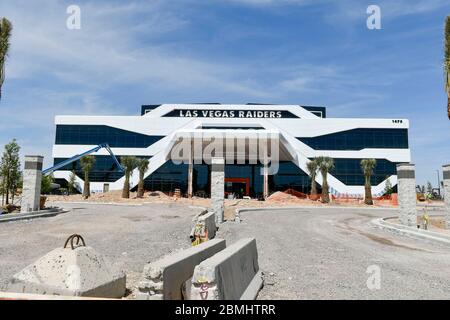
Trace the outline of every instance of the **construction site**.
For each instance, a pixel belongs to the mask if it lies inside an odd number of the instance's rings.
[[[421,196],[416,189],[413,164],[398,165],[398,194],[374,198],[370,206],[361,198],[331,196],[329,202],[323,202],[323,195],[311,196],[292,189],[274,192],[264,200],[247,198],[231,199],[226,198],[223,160],[213,157],[213,171],[211,175],[212,198],[188,197],[179,192],[145,191],[142,197],[131,191],[126,199],[122,191],[94,192],[88,198],[81,194],[67,195],[40,195],[40,182],[45,171],[41,169],[42,157],[28,156],[26,160],[21,205],[28,209],[0,215],[0,255],[0,299],[92,299],[187,300],[326,299],[442,298],[449,284],[444,270],[448,267],[450,238],[448,204],[443,201],[420,201]],[[390,280],[379,290],[371,290],[366,281],[366,270],[371,264],[390,266],[385,276]],[[450,192],[450,166],[443,166],[445,192]],[[436,286],[423,290],[425,284],[437,278]],[[21,234],[21,241],[10,237],[10,233]],[[407,272],[411,280],[395,276]],[[406,297],[403,289],[406,284],[409,288]],[[421,268],[419,261],[427,262]],[[414,273],[409,272],[414,264]]]
[[[328,119],[339,126],[339,132],[303,139],[296,124],[314,124],[317,131],[326,116],[325,108],[293,106],[238,105],[155,105],[142,107],[142,116],[101,118],[56,117],[56,136],[53,148],[53,165],[44,169],[44,156],[26,155],[20,188],[13,188],[0,215],[0,299],[110,299],[157,300],[333,299],[441,298],[450,283],[443,271],[449,267],[450,223],[450,165],[443,165],[443,182],[437,189],[418,187],[408,145],[407,121],[366,120],[366,126],[390,125],[394,128],[351,129],[352,123],[344,119]],[[382,267],[387,281],[375,291],[367,276],[368,271]],[[262,108],[261,117],[237,118],[225,125],[222,118],[225,109],[228,115],[248,114],[239,110]],[[423,291],[423,285],[437,278],[436,287]],[[371,148],[378,154],[375,158],[365,158]],[[18,150],[14,140],[5,150]],[[10,237],[10,233],[22,235],[19,241]],[[322,152],[316,151],[331,147],[339,150]],[[125,130],[132,124],[134,132]],[[89,124],[76,124],[89,119]],[[426,261],[420,268],[417,261]],[[169,129],[175,122],[177,129]]]
[[[405,298],[401,285],[406,279],[389,280],[382,290],[373,290],[365,279],[367,270],[378,264],[389,265],[392,278],[397,272],[406,273],[414,259],[425,260],[434,266],[434,270],[415,268],[420,274],[407,298],[440,298],[449,283],[443,272],[448,266],[446,246],[450,245],[450,166],[443,166],[443,185],[427,191],[416,184],[414,165],[408,162],[394,163],[384,159],[356,159],[321,156],[314,157],[285,131],[272,129],[261,119],[246,119],[246,129],[242,123],[224,127],[221,119],[198,120],[192,130],[181,129],[156,139],[118,129],[68,124],[71,120],[58,118],[53,166],[44,169],[42,155],[25,155],[22,186],[9,196],[0,216],[0,299],[84,299],[205,300]],[[389,129],[377,143],[386,143],[389,137],[393,138],[399,150],[383,156],[409,160],[409,150],[400,137],[406,129]],[[143,116],[134,117],[134,121],[152,121],[161,117],[156,112],[162,109],[177,118],[187,118],[174,111],[193,106],[143,107]],[[129,149],[120,148],[122,143],[152,145],[138,152],[149,156],[134,156]],[[429,282],[431,277],[440,279],[437,289],[422,291],[420,281]],[[374,130],[362,133],[363,141],[347,140],[348,146],[372,141]],[[311,117],[325,116],[325,109],[302,108]],[[305,138],[300,144],[320,149]],[[9,237],[11,233],[23,235],[20,242]],[[298,113],[301,107],[288,107],[286,112]],[[232,112],[236,106],[227,106]],[[212,106],[195,106],[204,109]],[[213,138],[213,148],[208,137]],[[77,153],[67,156],[68,151]]]
[[[162,309],[162,319],[203,318],[226,315],[281,319],[292,314],[307,314],[303,304],[286,307],[285,300],[448,300],[450,285],[450,154],[448,150],[450,105],[450,16],[444,17],[448,2],[415,0],[373,4],[301,1],[84,1],[70,5],[62,1],[18,1],[0,2],[0,63],[0,187],[0,302],[33,300],[78,301],[108,300],[113,304],[142,305],[156,318]],[[444,20],[444,92],[441,82],[442,21]],[[313,305],[314,315],[335,309]],[[66,316],[49,307],[43,315]],[[63,312],[76,313],[87,309],[70,306]],[[429,308],[417,306],[408,310],[429,312]],[[356,312],[346,305],[345,316]]]

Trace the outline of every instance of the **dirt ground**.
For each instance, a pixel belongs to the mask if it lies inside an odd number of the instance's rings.
[[[248,200],[225,200],[225,217],[232,221],[236,209],[246,207],[270,207],[274,209],[261,212],[244,212],[241,216],[241,223],[226,222],[220,226],[217,237],[226,239],[227,243],[232,243],[243,237],[253,237],[257,239],[259,260],[266,284],[258,299],[406,299],[441,299],[446,297],[450,287],[448,276],[449,256],[447,247],[385,233],[371,226],[369,222],[374,218],[392,216],[396,210],[388,209],[388,204],[375,202],[375,206],[367,206],[357,201],[349,202],[334,201],[328,204],[278,194],[266,201]],[[127,274],[128,298],[133,298],[144,266],[148,261],[155,261],[167,254],[190,247],[189,233],[192,227],[192,219],[199,210],[188,206],[210,207],[210,200],[199,198],[174,198],[157,192],[145,194],[145,198],[137,199],[134,193],[130,199],[121,199],[121,192],[116,191],[105,194],[95,194],[87,201],[78,196],[50,196],[48,204],[64,208],[70,211],[54,217],[42,219],[25,220],[0,224],[0,288],[15,273],[49,251],[63,244],[68,235],[78,233],[84,236],[88,244],[103,254],[116,266]],[[381,290],[373,291],[367,288],[367,267],[375,264],[382,269],[383,279]],[[442,204],[418,203],[418,215],[423,208],[428,208],[431,221],[430,230],[439,225],[444,213]],[[298,207],[291,210],[277,210],[276,207]]]
[[[104,204],[54,203],[68,211],[53,217],[0,223],[0,291],[14,274],[50,251],[58,247],[62,247],[68,236],[72,234],[81,234],[84,238],[87,245],[92,247],[101,254],[116,267],[126,273],[128,294],[132,294],[135,290],[145,264],[150,261],[155,261],[166,255],[191,246],[189,236],[192,226],[192,219],[200,210],[177,204],[147,204],[138,206],[130,205],[125,206]]]
[[[125,199],[121,197],[121,191],[111,191],[107,193],[100,193],[94,194],[87,200],[83,199],[81,195],[74,195],[66,196],[52,195],[48,196],[47,205],[51,206],[53,202],[61,202],[112,203],[135,204],[162,203],[160,204],[177,204],[193,206],[198,206],[208,208],[210,207],[210,199],[194,197],[190,199],[182,197],[183,198],[172,197],[158,191],[145,193],[143,198],[138,198],[135,192],[130,193],[130,199]],[[373,207],[365,205],[361,199],[334,199],[328,204],[324,204],[319,200],[315,201],[307,199],[302,199],[295,196],[281,192],[275,192],[265,201],[259,201],[255,199],[237,199],[235,200],[225,199],[225,220],[234,220],[235,210],[241,208],[278,207],[318,206],[319,207],[335,206],[352,207]],[[374,200],[374,207],[396,207],[388,200]]]
[[[243,237],[255,237],[257,244],[259,266],[264,275],[265,284],[257,298],[262,300],[283,299],[417,299],[447,299],[450,288],[450,279],[448,273],[450,265],[450,253],[447,245],[407,237],[387,232],[377,228],[369,222],[376,218],[388,217],[396,214],[396,210],[340,207],[306,207],[289,210],[246,211],[241,214],[241,223],[226,223],[220,226],[217,237],[226,239],[227,243],[232,243]],[[380,273],[380,286],[376,289],[367,286],[372,275],[370,268],[377,268]],[[444,211],[436,211],[432,213],[442,215]]]

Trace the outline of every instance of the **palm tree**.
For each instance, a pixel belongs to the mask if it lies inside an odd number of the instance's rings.
[[[83,192],[82,196],[86,199],[90,197],[90,189],[89,174],[93,167],[95,162],[95,157],[93,156],[85,156],[80,159],[80,163],[83,171],[84,173],[84,185]]]
[[[0,21],[0,100],[1,98],[1,92],[2,86],[4,82],[5,76],[5,64],[6,58],[8,55],[8,53],[10,45],[9,41],[11,34],[12,29],[12,25],[10,21],[6,18],[2,18]]]
[[[315,159],[314,159],[307,163],[307,169],[309,173],[311,180],[311,189],[310,194],[311,196],[315,196],[317,193],[316,184],[315,180],[318,168],[318,164],[315,157]]]
[[[324,156],[320,156],[315,159],[315,161],[317,161],[318,168],[321,173],[322,177],[322,202],[324,203],[328,203],[330,202],[328,186],[327,177],[328,172],[334,168],[334,161],[332,158]]]
[[[68,183],[68,195],[70,195],[74,193],[76,189],[77,184],[76,179],[76,174],[74,170],[73,170],[70,175]]]
[[[444,61],[445,89],[447,93],[448,99],[447,109],[448,111],[448,117],[450,120],[450,16],[446,16],[445,29],[445,34],[444,55]]]
[[[376,167],[376,160],[374,159],[362,159],[361,162],[361,168],[364,174],[365,178],[365,204],[369,205],[373,205],[372,195],[371,188],[371,176],[373,173],[374,168]]]
[[[142,198],[144,194],[144,175],[148,168],[149,164],[149,160],[144,158],[139,160],[137,165],[139,172],[139,181],[138,186],[137,197]]]
[[[122,192],[122,198],[129,198],[130,194],[130,184],[129,182],[132,172],[137,165],[138,160],[136,157],[132,156],[124,156],[122,157],[121,158],[121,164],[124,168],[125,172],[125,179]]]

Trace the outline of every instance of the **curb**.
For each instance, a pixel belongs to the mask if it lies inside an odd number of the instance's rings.
[[[335,206],[319,206],[321,207],[313,206],[294,206],[292,207],[272,207],[250,208],[252,207],[246,208],[239,208],[235,210],[235,217],[234,221],[238,223],[241,222],[240,215],[241,212],[255,211],[259,211],[278,210],[276,211],[285,210],[306,209],[310,208],[311,209],[345,209],[343,210],[352,209],[375,210],[388,210],[397,211],[398,209],[399,208],[381,207],[351,207],[345,206],[347,207]]]
[[[64,213],[68,212],[68,210],[64,210],[59,208],[57,209],[43,210],[35,212],[36,213],[28,213],[8,214],[0,216],[0,223],[17,221],[24,220],[28,220],[38,218],[51,217]]]
[[[151,202],[133,203],[124,203],[104,202],[91,202],[75,201],[71,202],[67,201],[52,201],[52,203],[65,204],[75,204],[94,205],[107,205],[126,206],[141,206],[145,204],[151,204]]]
[[[164,202],[157,203],[153,202],[130,203],[126,203],[108,202],[91,202],[85,201],[87,202],[79,201],[75,201],[71,202],[67,201],[53,201],[50,203],[57,203],[62,205],[65,204],[74,204],[95,205],[105,205],[126,206],[141,206],[151,204],[168,204]],[[198,209],[202,211],[207,211],[207,208],[199,206],[187,206],[191,209]]]
[[[398,235],[405,236],[417,239],[428,240],[441,243],[441,244],[450,245],[450,235],[447,235],[432,231],[425,230],[393,223],[386,221],[387,219],[398,218],[399,217],[395,216],[391,217],[372,219],[371,224],[378,228]]]

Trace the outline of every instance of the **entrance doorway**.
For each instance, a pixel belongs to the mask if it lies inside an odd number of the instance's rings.
[[[225,178],[225,196],[227,197],[232,194],[237,198],[242,198],[245,196],[249,196],[250,194],[250,185],[249,178]]]

